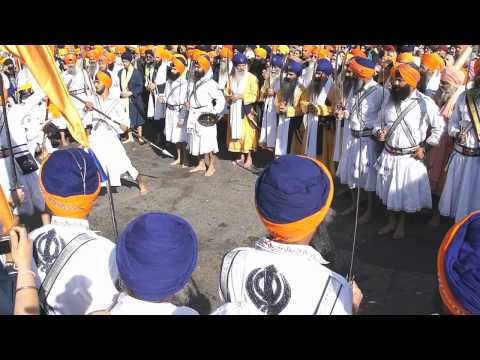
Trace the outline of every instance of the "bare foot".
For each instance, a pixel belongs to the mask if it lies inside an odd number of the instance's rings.
[[[428,223],[429,226],[434,227],[438,227],[440,224],[441,219],[439,214],[438,213],[434,213],[436,214],[433,214],[429,222]]]
[[[205,172],[205,176],[209,177],[213,175],[215,172],[216,171],[214,167],[209,167],[206,173]]]
[[[339,214],[342,216],[346,216],[352,214],[355,210],[355,206],[353,205],[351,206]]]
[[[244,167],[250,169],[252,165],[252,161],[248,161],[244,163]]]
[[[370,222],[371,220],[371,213],[366,212],[358,219],[358,223],[361,224],[366,224]]]
[[[180,159],[178,159],[169,164],[173,166],[174,165],[179,165],[180,163]]]
[[[191,173],[199,172],[202,171],[206,171],[207,169],[205,165],[201,166],[202,165],[199,165],[189,171]]]
[[[395,229],[395,224],[389,223],[388,224],[378,230],[377,234],[380,235],[385,235],[394,231]]]
[[[133,138],[127,138],[129,139],[125,140],[122,142],[123,144],[132,143],[134,142]]]
[[[394,234],[393,235],[393,239],[398,240],[404,239],[405,235],[404,227],[397,227]]]
[[[148,193],[148,189],[143,185],[139,186],[140,191],[140,195],[144,195]]]

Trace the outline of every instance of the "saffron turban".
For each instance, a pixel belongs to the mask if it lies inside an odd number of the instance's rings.
[[[146,213],[131,221],[120,235],[116,245],[116,261],[121,281],[132,291],[134,296],[144,301],[159,301],[164,300],[175,294],[185,286],[190,279],[197,263],[198,251],[198,240],[193,228],[183,219],[175,215],[164,213]]]
[[[97,61],[99,59],[99,55],[98,51],[94,50],[91,50],[87,52],[87,58],[92,61]]]
[[[118,46],[115,48],[115,52],[118,54],[121,54],[125,53],[126,49],[124,46]]]
[[[53,215],[66,217],[81,218],[85,218],[90,212],[94,205],[100,191],[100,187],[101,181],[95,161],[90,154],[81,149],[73,148],[74,149],[58,150],[53,152],[43,164],[40,171],[40,189],[44,197],[47,206],[52,211]]]
[[[446,67],[445,66],[445,62],[444,61],[438,54],[434,53],[429,53],[431,54],[424,54],[422,58],[421,64],[427,69],[431,71],[441,70]]]
[[[318,49],[317,54],[318,54],[318,58],[323,59],[328,57],[330,52],[329,51],[329,50],[322,48],[323,49]]]
[[[173,64],[178,73],[181,74],[185,71],[186,67],[187,61],[184,56],[180,54],[177,54],[173,56],[172,61]]]
[[[410,63],[414,62],[414,58],[412,54],[412,53],[407,52],[403,52],[398,55],[397,60],[400,63]]]
[[[316,230],[327,214],[333,199],[334,185],[330,172],[322,162],[305,156],[285,155],[273,161],[256,181],[255,192],[255,200],[257,211],[260,219],[274,239],[290,243],[298,242]]]
[[[354,57],[358,57],[367,58],[366,54],[359,48],[356,48],[352,50],[351,53]]]
[[[360,77],[367,78],[372,78],[375,73],[375,64],[370,60],[366,58],[358,57],[354,57],[350,63],[349,65],[353,73]]]
[[[452,66],[453,67],[448,67],[444,69],[441,75],[441,80],[446,82],[456,87],[458,87],[464,84],[465,80],[465,73],[458,69]]]
[[[391,73],[392,78],[395,78],[395,75],[396,71],[399,71],[400,75],[405,82],[410,86],[413,88],[416,88],[417,84],[420,79],[421,76],[419,71],[418,71],[416,67],[412,66],[412,64],[400,64],[397,66],[392,68]]]
[[[478,210],[466,216],[452,227],[445,236],[439,250],[437,260],[437,268],[439,284],[439,291],[443,302],[450,313],[458,315],[480,315],[480,211]]]
[[[116,55],[114,53],[110,52],[108,52],[104,57],[104,61],[103,59],[104,64],[108,65],[114,63],[116,59]]]
[[[110,76],[106,73],[102,71],[98,71],[95,76],[96,76],[96,80],[97,78],[105,87],[110,88],[112,85],[112,80]]]
[[[224,46],[220,51],[220,55],[222,58],[226,58],[231,59],[233,58],[233,50],[232,52],[231,48]]]
[[[200,55],[194,59],[198,64],[205,74],[207,73],[211,66],[209,59],[206,56]]]

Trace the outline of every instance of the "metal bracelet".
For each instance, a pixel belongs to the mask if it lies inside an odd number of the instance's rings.
[[[35,286],[24,286],[22,287],[21,287],[17,289],[16,288],[16,293],[17,293],[22,290],[27,289],[36,289],[34,290],[38,291],[38,288]]]

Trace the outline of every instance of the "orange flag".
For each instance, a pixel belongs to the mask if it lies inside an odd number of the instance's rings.
[[[69,94],[61,76],[55,64],[52,48],[48,45],[0,45],[0,50],[7,51],[23,60],[38,83],[48,97],[51,103],[55,105],[61,112],[66,120],[68,128],[72,136],[82,145],[86,148],[89,148],[88,138],[82,123],[79,113],[73,104]]]
[[[0,186],[0,225],[2,234],[0,235],[7,235],[13,226],[14,222],[14,218],[12,212],[5,195],[2,188]]]

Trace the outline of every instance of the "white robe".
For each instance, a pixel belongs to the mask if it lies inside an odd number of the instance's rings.
[[[104,116],[92,111],[93,118],[92,129],[89,140],[92,149],[99,161],[103,169],[110,177],[111,186],[121,186],[121,175],[128,172],[133,179],[137,178],[138,172],[132,164],[118,136],[124,131],[119,126],[108,120],[102,120]],[[96,97],[98,109],[103,112],[114,120],[124,125],[129,126],[130,122],[128,116],[125,111],[120,99],[110,97],[104,100],[100,97]]]
[[[274,82],[272,88],[274,92],[274,96],[267,96],[264,103],[264,108],[259,142],[266,145],[267,148],[273,148],[275,147],[277,128],[277,120],[278,114],[275,107],[275,95],[280,89],[280,80],[278,77]]]
[[[166,141],[174,143],[186,142],[186,120],[179,117],[184,114],[178,110],[180,105],[184,105],[186,101],[188,84],[185,76],[181,76],[174,81],[167,81],[165,89],[166,98],[166,102],[168,105],[175,106],[176,110],[167,109],[165,119],[165,131]]]
[[[392,155],[384,149],[376,162],[377,176],[376,192],[388,210],[394,211],[415,212],[419,211],[423,208],[431,208],[431,189],[427,169],[423,161],[418,160],[412,155]],[[406,115],[404,120],[410,129],[417,145],[424,141],[433,146],[437,146],[443,133],[445,124],[437,106],[432,99],[416,90],[414,90],[407,99],[401,102],[401,111],[406,108],[414,98],[421,98],[425,101],[421,106],[426,114],[423,118],[420,106],[416,106]],[[385,108],[381,111],[374,128],[374,134],[382,128],[382,118],[384,117],[383,126],[387,131],[397,119],[397,115],[393,101],[387,96],[384,104]],[[412,147],[400,124],[394,131],[387,144],[394,148],[407,148]],[[427,138],[427,129],[431,129],[431,135]]]
[[[242,113],[243,99],[238,99],[230,105],[230,122],[231,136],[232,140],[237,140],[242,138],[243,130]],[[232,95],[243,95],[249,78],[249,72],[244,72],[243,76],[239,79],[234,75],[231,80],[231,89]]]
[[[130,296],[125,293],[120,293],[114,305],[109,310],[110,315],[198,315],[198,312],[191,308],[184,306],[179,307],[167,302],[160,302],[162,303],[144,301]]]
[[[376,172],[374,165],[377,157],[375,149],[375,141],[370,137],[364,137],[358,138],[352,137],[350,130],[345,138],[345,149],[342,153],[336,175],[340,178],[340,182],[347,185],[351,189],[359,187],[367,191],[375,191],[376,185]],[[356,96],[350,96],[347,101],[347,115],[348,119],[345,120],[345,126],[352,130],[358,131],[364,129],[373,129],[375,121],[376,121],[384,99],[382,87],[373,80],[365,85],[363,90]],[[352,112],[353,108],[357,102],[358,97],[360,97],[372,87],[377,88],[362,101],[360,106],[357,111]],[[358,117],[358,112],[360,112],[363,123]],[[388,93],[385,89],[385,97],[388,97]]]
[[[453,149],[448,167],[448,171],[444,187],[442,193],[439,205],[439,210],[441,215],[454,218],[456,222],[473,211],[480,209],[480,191],[478,191],[480,175],[480,156],[470,156],[462,155]],[[448,130],[449,136],[454,137],[463,129],[466,133],[465,147],[478,149],[480,146],[467,106],[464,92],[459,96],[452,116],[448,123]],[[480,109],[480,101],[477,97],[476,102],[477,109]]]
[[[166,92],[164,89],[164,92],[157,94],[157,91],[155,92],[157,96],[156,95],[155,100],[154,115],[153,113],[154,120],[158,120],[166,117],[166,104],[159,101],[160,96],[165,96]],[[154,82],[156,86],[158,86],[166,83],[167,79],[166,80],[167,69],[170,63],[170,62],[163,60],[159,68]],[[151,98],[149,98],[148,118],[149,117],[153,108],[153,102]]]
[[[286,315],[348,315],[352,314],[353,291],[346,279],[324,266],[329,263],[314,249],[310,246],[306,245],[281,244],[262,237],[256,243],[255,248],[242,247],[233,250],[224,257],[222,264],[219,294],[221,299],[226,305],[221,306],[214,314],[234,314],[257,315],[273,314]]]
[[[278,122],[276,135],[275,148],[275,156],[279,156],[286,155],[288,151],[288,137],[290,122],[290,118],[286,117],[286,114],[279,114],[278,118]],[[298,94],[301,90],[300,86],[298,84],[294,91],[294,93],[290,102],[293,102],[293,99],[297,98]]]
[[[36,279],[38,288],[65,246],[79,235],[84,234],[94,238],[77,249],[69,259],[57,277],[46,300],[49,307],[49,315],[84,315],[92,312],[106,309],[113,301],[118,292],[115,286],[115,282],[118,278],[115,256],[115,245],[112,241],[97,234],[89,229],[88,220],[52,216],[51,224],[39,228],[30,233],[29,237],[33,240],[34,258],[33,270],[37,275]]]
[[[306,129],[306,136],[305,155],[316,158],[317,154],[317,139],[318,121],[318,117],[312,113],[306,113],[304,116],[304,124],[307,124]],[[333,82],[332,81],[332,77],[329,77],[323,87],[319,94],[313,99],[313,103],[318,106],[322,106],[324,105]]]
[[[199,124],[197,120],[201,114],[206,113],[220,114],[225,106],[225,98],[223,92],[218,89],[218,85],[213,79],[207,78],[208,80],[197,88],[197,96],[198,104],[193,93],[193,81],[189,88],[189,93],[188,100],[190,103],[190,108],[187,121],[187,138],[189,150],[192,155],[197,156],[213,152],[218,153],[217,126],[206,127]],[[208,75],[198,81],[203,82]],[[215,98],[215,106],[212,104]]]
[[[77,74],[72,75],[67,72],[63,72],[63,78],[68,91],[79,90],[85,90],[85,93],[77,94],[75,95],[83,100],[87,101],[87,99],[95,93],[95,89],[92,88],[92,85],[89,80],[88,73],[84,70],[77,70]],[[82,120],[84,127],[92,125],[92,113],[86,113]],[[76,99],[72,98],[72,102],[79,112],[83,111],[85,104],[80,101]]]

